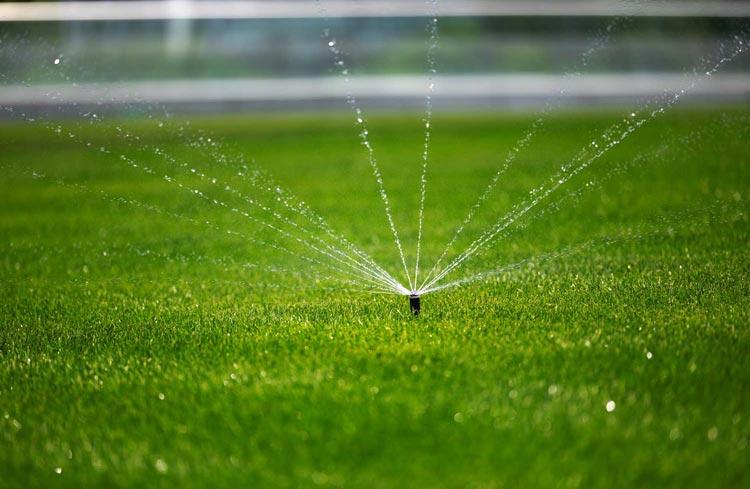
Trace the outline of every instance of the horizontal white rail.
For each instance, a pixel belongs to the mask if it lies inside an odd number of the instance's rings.
[[[167,80],[80,84],[22,85],[0,86],[0,106],[61,106],[75,104],[106,105],[128,103],[203,104],[220,103],[249,103],[291,106],[308,103],[319,105],[333,104],[344,100],[348,91],[365,100],[394,102],[409,100],[421,102],[426,92],[428,78],[419,75],[369,76],[355,77],[348,83],[337,77],[270,79]],[[662,94],[666,90],[678,90],[690,83],[689,75],[671,74],[636,73],[632,74],[596,74],[568,77],[562,75],[530,74],[446,75],[435,77],[435,102],[448,101],[455,104],[475,100],[500,101],[504,104],[511,104],[515,101],[548,98],[564,98],[573,101],[634,99]],[[691,91],[692,97],[705,98],[750,100],[750,74],[722,74],[703,81]]]
[[[77,21],[203,19],[260,19],[315,18],[321,15],[319,6],[312,0],[250,1],[228,0],[211,1],[193,0],[139,0],[135,1],[4,2],[0,4],[0,21]],[[508,1],[490,0],[451,0],[438,3],[438,11],[440,16],[507,16],[592,17],[629,15],[652,17],[724,17],[741,18],[750,17],[750,2],[718,0],[714,1],[683,0],[652,1],[582,0],[512,0]],[[324,7],[326,17],[419,17],[431,15],[429,6],[423,0],[322,0],[320,5]]]

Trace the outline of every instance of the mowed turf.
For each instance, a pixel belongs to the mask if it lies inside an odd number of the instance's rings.
[[[403,271],[364,152],[348,115],[267,116],[182,120],[139,119],[18,123],[0,125],[0,288],[0,487],[744,487],[750,484],[750,261],[747,204],[750,194],[748,111],[682,109],[650,122],[545,199],[482,252],[445,278],[448,282],[536,256],[510,272],[422,298],[423,315],[411,317],[405,297],[368,294],[302,241],[326,237],[322,231],[299,231],[309,221],[288,211],[276,185],[290,190],[405,284]],[[428,179],[422,268],[430,269],[470,207],[535,120],[535,115],[455,114],[436,117]],[[449,259],[519,203],[540,194],[534,188],[554,183],[556,173],[605,129],[630,111],[551,114],[510,162],[497,187],[447,255]],[[415,258],[421,140],[419,115],[378,115],[371,119],[370,130],[411,272]],[[289,215],[297,227],[272,216]],[[252,173],[260,166],[274,179]]]

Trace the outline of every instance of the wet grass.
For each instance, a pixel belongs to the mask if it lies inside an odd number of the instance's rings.
[[[122,120],[1,125],[0,130],[0,274],[0,486],[13,487],[201,487],[365,486],[372,487],[741,487],[750,483],[747,446],[750,435],[750,298],[747,206],[750,184],[747,111],[737,110],[683,110],[651,122],[559,190],[515,228],[448,278],[457,279],[551,251],[563,251],[488,280],[423,297],[423,315],[410,318],[406,298],[346,291],[330,270],[249,238],[283,246],[296,255],[314,256],[308,247],[228,209],[241,207],[266,223],[274,222],[267,212],[221,190],[226,183],[275,210],[283,211],[272,190],[255,188],[248,181],[253,159],[400,279],[400,265],[366,161],[347,116],[285,116],[163,121]],[[430,266],[515,142],[525,134],[534,116],[444,115],[436,119],[425,226],[425,264]],[[459,251],[622,115],[583,112],[552,115],[502,178],[497,190],[451,252]],[[420,142],[419,116],[382,115],[372,119],[371,131],[410,263],[414,257]],[[228,204],[226,209],[164,179],[164,175]],[[129,166],[123,158],[149,168],[150,173]]]

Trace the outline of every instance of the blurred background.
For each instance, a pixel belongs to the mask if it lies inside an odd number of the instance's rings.
[[[0,2],[0,105],[32,111],[65,112],[67,105],[94,105],[103,110],[127,110],[135,103],[159,103],[176,112],[343,108],[347,90],[351,90],[364,105],[391,108],[418,108],[424,103],[428,72],[426,56],[429,34],[427,27],[435,6],[423,0],[257,0],[253,1],[165,0],[147,1]],[[688,84],[691,73],[704,71],[733,33],[741,33],[750,13],[750,3],[741,0],[663,1],[571,0],[449,0],[435,3],[440,18],[435,101],[436,108],[521,108],[543,105],[554,99],[563,104],[596,105],[631,103]],[[750,98],[750,57],[741,57],[692,92],[688,103],[747,102]],[[321,33],[327,26],[344,51],[352,79],[347,83],[335,69]]]

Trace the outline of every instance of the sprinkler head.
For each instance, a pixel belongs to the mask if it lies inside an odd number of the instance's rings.
[[[420,297],[417,293],[412,293],[409,297],[409,302],[411,310],[411,311],[415,316],[419,315],[420,311]]]

